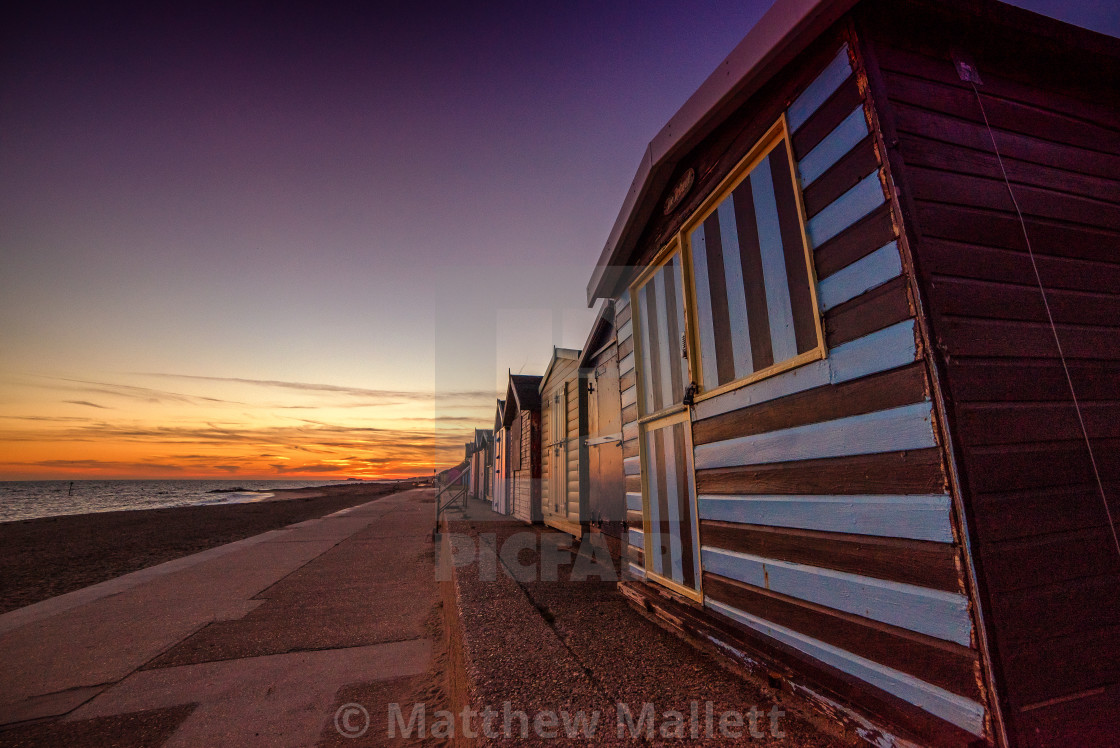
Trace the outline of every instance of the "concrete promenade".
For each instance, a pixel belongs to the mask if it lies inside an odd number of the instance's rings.
[[[380,498],[369,503],[189,556],[4,614],[0,626],[0,745],[306,746],[335,740],[335,713],[344,700],[375,694],[382,701],[410,701],[425,684],[440,637],[431,538],[433,511],[431,490],[420,489]],[[384,711],[374,714],[369,735],[384,734]],[[344,729],[360,727],[360,715],[344,715]]]

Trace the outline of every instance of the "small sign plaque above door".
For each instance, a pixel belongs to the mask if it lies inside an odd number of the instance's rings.
[[[690,168],[682,175],[665,201],[663,212],[667,216],[673,212],[679,205],[683,199],[689,192],[694,184],[695,176],[694,169]]]

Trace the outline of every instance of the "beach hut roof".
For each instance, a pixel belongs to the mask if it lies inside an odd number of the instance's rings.
[[[576,349],[562,348],[553,346],[553,354],[548,366],[538,386],[538,393],[541,392],[551,373],[555,365],[558,360],[579,360],[582,351]]]
[[[540,408],[540,402],[539,385],[542,380],[542,376],[524,375],[516,375],[510,374],[510,380],[507,390],[506,405],[503,416],[503,424],[508,427],[512,421],[513,416],[522,410],[532,410]]]
[[[808,44],[856,4],[858,0],[777,0],[728,56],[649,143],[587,287],[587,302],[590,307],[597,299],[615,296],[616,287],[636,245],[640,234],[681,157],[693,148],[735,109],[806,48]]]
[[[502,399],[497,399],[496,417],[495,422],[494,431],[496,432],[503,427],[504,412],[506,400]]]
[[[614,320],[615,312],[614,301],[610,299],[602,299],[599,304],[599,308],[578,362],[578,367],[583,368],[588,360],[604,346],[609,344],[614,330]]]

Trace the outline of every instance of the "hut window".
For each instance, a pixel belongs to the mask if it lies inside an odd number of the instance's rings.
[[[794,180],[784,122],[780,123],[760,142],[684,229],[692,269],[695,321],[700,352],[693,369],[705,392],[747,379],[754,380],[824,354],[809,254],[804,237],[800,197]]]
[[[681,404],[689,382],[686,352],[680,344],[685,333],[682,261],[679,251],[675,251],[661,264],[648,274],[646,279],[636,290],[634,298],[638,324],[636,331],[639,336],[637,348],[639,354],[638,369],[641,380],[640,412],[643,416],[660,412]]]

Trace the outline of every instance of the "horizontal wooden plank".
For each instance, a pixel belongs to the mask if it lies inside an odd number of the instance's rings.
[[[886,201],[885,195],[879,174],[875,172],[862,180],[823,209],[806,223],[806,232],[811,246],[818,247],[846,230]]]
[[[909,364],[916,359],[917,353],[913,320],[907,320],[843,344],[831,350],[827,359],[813,362],[734,390],[698,402],[694,409],[694,417],[699,420],[830,383],[836,384]]]
[[[1032,538],[1049,533],[1065,533],[1093,528],[1107,529],[1107,520],[1096,482],[1079,485],[1020,490],[995,493],[974,494],[971,498],[973,520],[978,536],[988,543],[1024,538]],[[1110,485],[1105,487],[1108,495],[1119,495],[1120,485]]]
[[[970,149],[979,153],[992,153],[992,134],[1002,157],[1020,164],[1034,164],[1062,171],[1063,179],[1071,179],[1086,185],[1093,179],[1113,180],[1120,169],[1120,157],[1091,151],[1026,135],[1000,130],[989,132],[982,122],[970,122],[941,112],[895,103],[896,125],[903,138],[917,138]],[[1089,181],[1078,180],[1079,176]]]
[[[793,134],[791,142],[794,157],[799,159],[811,150],[843,120],[856,107],[864,102],[855,76],[849,76],[808,118]]]
[[[639,443],[637,439],[632,439],[623,442],[623,457],[626,458],[638,456],[640,453]]]
[[[726,605],[817,639],[867,659],[912,675],[924,681],[969,698],[979,699],[978,657],[974,651],[898,627],[892,626],[817,605],[710,573],[704,573],[703,583],[706,596]]]
[[[1014,679],[1018,686],[1016,690],[1021,707],[1098,689],[1103,685],[1120,683],[1120,625],[1055,638],[1025,646],[1011,646],[1004,661],[1008,678]],[[1080,743],[1087,746],[1097,743]]]
[[[633,337],[619,343],[619,352],[620,360],[624,360],[628,357],[630,357],[634,350],[635,343]],[[632,367],[627,371],[633,371],[633,366]]]
[[[1046,110],[1062,113],[1108,129],[1120,130],[1120,112],[1114,107],[1082,97],[1072,95],[1068,84],[1061,91],[1044,85],[1036,76],[1030,76],[1029,83],[1016,81],[986,66],[983,72],[983,90],[985,94]],[[885,70],[957,88],[970,94],[971,85],[961,80],[951,59],[902,48],[896,44],[877,44],[876,48],[879,64]],[[1013,71],[1023,75],[1026,71],[1021,68]]]
[[[954,542],[951,521],[951,503],[947,494],[912,495],[710,495],[701,493],[698,498],[698,512],[702,520],[798,529],[834,533],[927,541],[944,544]]]
[[[643,516],[640,507],[640,496],[639,499],[639,510],[627,510],[626,515],[626,521],[629,526],[637,528],[641,528],[643,525]]]
[[[622,420],[624,424],[637,421],[638,415],[637,406],[636,404],[632,404],[622,409]]]
[[[1029,256],[1024,247],[1020,249],[995,248],[928,238],[921,243],[921,257],[927,271],[941,278],[951,277],[1014,284],[1029,285],[1038,283]],[[1074,289],[1084,291],[1109,292],[1120,287],[1120,253],[1113,259],[1119,262],[1056,256],[1041,253],[1036,241],[1034,246],[1039,275],[1048,290]]]
[[[1072,195],[1116,203],[1120,202],[1120,180],[1068,171],[1013,158],[1001,153],[1002,163],[990,146],[978,150],[911,135],[900,138],[900,151],[907,164],[935,170],[1001,180],[1005,171],[1009,180],[1015,185],[1044,188]]]
[[[832,274],[856,261],[896,238],[895,230],[889,204],[885,203],[838,235],[814,249],[814,262],[818,279],[823,280]]]
[[[645,536],[643,531],[632,526],[629,527],[627,540],[630,545],[643,550],[645,546]]]
[[[790,104],[787,113],[789,127],[795,131],[801,128],[810,118],[852,74],[846,43],[823,69]]]
[[[938,326],[938,337],[948,355],[963,357],[999,357],[1057,359],[1059,352],[1051,326],[1043,322],[1033,322],[952,317],[943,319]],[[1120,360],[1120,331],[1117,327],[1058,325],[1057,331],[1065,357],[1069,359],[1086,359],[1110,361]]]
[[[915,364],[836,385],[826,385],[697,421],[693,425],[693,442],[700,445],[812,423],[868,413],[923,401],[928,396],[924,373],[920,364]]]
[[[620,377],[619,384],[620,390],[625,390],[635,386],[636,384],[636,373],[632,368],[631,371]]]
[[[698,469],[705,469],[896,451],[933,447],[937,443],[933,428],[931,406],[927,401],[880,411],[847,417],[702,445],[695,448],[695,464]]]
[[[1083,437],[1082,420],[1091,439],[1120,438],[1120,401],[1080,403],[1080,420],[1072,399],[1062,402],[1034,403],[1013,402],[991,403],[971,403],[958,405],[956,421],[959,435],[968,445],[992,445],[1047,441],[1075,440]]]
[[[957,569],[957,551],[952,544],[899,538],[751,525],[703,519],[700,524],[701,545],[768,558],[832,569],[875,578],[953,592],[962,591]]]
[[[623,353],[623,345],[620,344],[619,349],[619,370],[620,376],[635,370],[635,360],[633,351]]]
[[[803,196],[806,214],[810,219],[879,167],[879,161],[874,140],[871,136],[866,136],[847,153],[811,184],[803,188]]]
[[[907,170],[907,180],[914,199],[936,202],[946,202],[1013,213],[1015,208],[1004,182],[998,178],[989,178],[911,166]],[[1013,186],[1015,200],[1024,215],[1115,231],[1120,230],[1120,205],[1100,200],[1073,195],[1046,188],[1018,184]],[[812,228],[815,218],[808,223]]]
[[[884,283],[900,275],[902,271],[901,260],[896,241],[892,241],[820,282],[818,297],[821,308],[826,311]]]
[[[914,311],[911,306],[907,279],[901,275],[882,285],[833,308],[826,313],[824,323],[827,345],[831,348],[838,347],[882,329],[896,325],[913,317]]]
[[[636,493],[625,493],[627,511],[642,512],[642,496],[640,492]]]
[[[869,135],[866,112],[861,102],[819,143],[798,161],[797,170],[802,185],[810,185],[847,154]]]
[[[999,637],[1008,642],[1033,643],[1064,636],[1084,634],[1104,628],[1120,628],[1120,575],[1113,574],[1061,582],[1045,586],[992,594],[994,616]]]
[[[1120,555],[1117,551],[1098,495],[1098,522],[1095,527],[1054,533],[1045,521],[1047,515],[1037,515],[1036,535],[997,542],[982,542],[979,546],[988,586],[1000,593],[1070,581],[1081,578],[1120,574]]]
[[[963,244],[1015,250],[1026,253],[1022,227],[1014,213],[976,207],[919,201],[916,205],[917,222],[923,234],[922,247],[931,237],[955,241]],[[1120,256],[1120,232],[1042,219],[1027,215],[1025,220],[1033,251],[1038,256],[1070,257],[1115,264]]]
[[[865,494],[936,494],[945,492],[946,486],[939,448],[780,463],[758,466],[700,470],[696,474],[696,489],[699,494],[727,495],[754,494],[860,495]]]
[[[1031,136],[1088,150],[1113,155],[1120,154],[1120,132],[1079,120],[1063,113],[1042,109],[1031,105],[993,96],[984,91],[982,95],[987,120],[993,128]],[[921,107],[928,107],[967,121],[982,123],[984,118],[975,94],[972,90],[921,79],[909,75],[885,71],[883,75],[888,97],[893,101]]]
[[[623,466],[625,475],[640,475],[640,458],[638,457],[625,458]]]
[[[624,476],[624,484],[626,492],[631,493],[636,493],[641,494],[642,488],[641,475],[630,475],[628,476]]]
[[[617,340],[622,341],[632,338],[633,329],[631,321],[627,320],[625,323],[621,323],[617,328]]]
[[[983,733],[984,709],[981,704],[936,687],[892,668],[885,668],[792,630],[713,601],[709,603],[712,608],[768,636],[776,639],[830,666],[855,676],[886,692],[919,706],[923,709],[977,736]]]
[[[940,314],[998,319],[1047,322],[1049,318],[1042,294],[1036,282],[1023,284],[949,277],[937,275],[930,285],[930,303]],[[1046,302],[1049,306],[1049,313],[1057,323],[1107,326],[1120,328],[1120,286],[1111,292],[1062,289],[1046,289]]]
[[[949,361],[948,377],[954,399],[959,402],[1046,402],[1051,401],[1070,402],[1071,396],[1065,369],[1059,360],[1001,359],[963,359]],[[1072,381],[1079,401],[1086,403],[1103,400],[1111,400],[1117,396],[1115,383],[1120,380],[1120,362],[1094,361],[1067,361],[1069,377]]]
[[[621,391],[621,406],[624,408],[637,402],[637,391],[636,387],[631,387]]]
[[[838,610],[903,628],[967,647],[971,638],[971,623],[968,610],[968,599],[964,595],[878,580],[847,573],[796,564],[711,548],[702,547],[702,569],[716,574]]]
[[[979,446],[968,451],[965,456],[972,490],[977,493],[1013,491],[1082,485],[1095,482],[1087,448],[1083,439],[1061,442],[1048,442],[1013,445]],[[1096,439],[1093,444],[1098,469],[1105,483],[1120,481],[1120,439]]]

